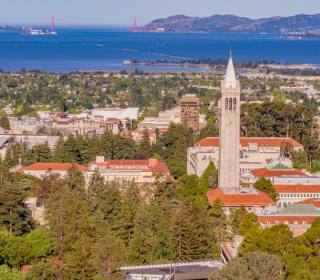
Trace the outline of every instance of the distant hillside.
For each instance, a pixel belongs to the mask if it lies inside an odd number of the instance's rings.
[[[199,32],[223,34],[256,34],[260,33],[277,34],[287,34],[298,33],[302,34],[313,33],[318,33],[320,30],[320,14],[308,15],[300,14],[302,15],[298,15],[287,17],[274,17],[254,20],[249,18],[234,16],[236,15],[215,15],[208,17],[201,18],[197,17],[190,17],[182,15],[177,15],[166,18],[156,19],[142,29],[148,31],[164,30],[167,32]]]

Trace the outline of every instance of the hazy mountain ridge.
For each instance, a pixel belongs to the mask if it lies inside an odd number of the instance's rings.
[[[195,32],[218,33],[253,33],[265,33],[282,34],[299,33],[304,34],[318,32],[320,29],[320,14],[310,15],[302,14],[288,17],[277,17],[263,18],[254,20],[249,18],[232,15],[215,15],[208,17],[201,18],[197,17],[190,17],[183,15],[177,15],[166,18],[156,19],[144,27],[144,30],[149,31],[157,30],[159,28],[163,28],[168,32]]]

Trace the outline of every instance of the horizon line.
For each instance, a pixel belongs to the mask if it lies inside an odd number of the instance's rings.
[[[175,16],[182,16],[198,18],[206,18],[214,16],[234,16],[246,18],[254,20],[273,18],[280,17],[286,18],[287,17],[292,17],[300,15],[312,16],[316,15],[320,15],[320,11],[316,13],[297,13],[290,15],[277,15],[261,17],[254,17],[239,15],[234,13],[230,13],[220,14],[219,13],[213,14],[206,16],[195,16],[184,14],[173,14],[173,15],[154,18],[147,22],[138,24],[140,27],[150,23],[155,20],[160,19],[164,19]],[[81,26],[83,27],[88,26],[92,27],[93,26],[103,26],[126,27],[131,27],[133,23],[99,23],[97,22],[87,23],[71,22],[69,23],[56,23],[55,26]],[[14,26],[20,26],[27,25],[44,26],[51,25],[51,23],[48,19],[48,22],[10,22],[12,23],[6,22],[0,22],[0,27],[1,25]]]

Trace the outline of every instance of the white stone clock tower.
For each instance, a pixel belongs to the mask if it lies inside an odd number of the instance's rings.
[[[239,166],[240,148],[240,83],[236,76],[231,55],[230,56],[227,68],[226,74],[221,83],[221,98],[219,102],[219,114],[220,119],[219,128],[219,139],[220,143],[219,154],[219,188],[225,193],[233,193],[239,191],[240,185],[240,170]]]

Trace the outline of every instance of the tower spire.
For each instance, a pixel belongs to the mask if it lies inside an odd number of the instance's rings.
[[[234,67],[232,56],[232,51],[230,48],[230,55],[226,72],[226,74],[224,78],[224,86],[227,88],[236,88],[237,86],[237,80]]]

